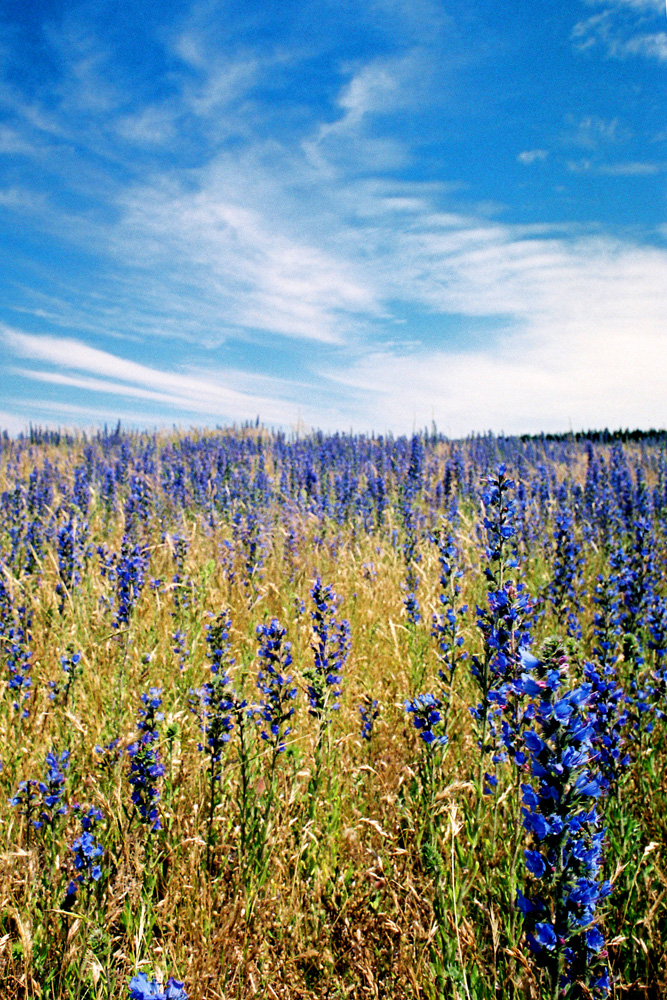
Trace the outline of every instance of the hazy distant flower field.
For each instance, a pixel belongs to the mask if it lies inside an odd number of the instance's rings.
[[[44,434],[0,442],[0,992],[3,998],[373,998],[666,997],[667,977],[667,435],[446,440],[433,433],[398,439],[316,435],[299,439],[249,428],[191,436],[106,433],[90,439]]]

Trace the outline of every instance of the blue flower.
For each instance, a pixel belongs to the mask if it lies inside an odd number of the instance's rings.
[[[269,625],[261,625],[257,627],[257,634],[261,641],[258,654],[263,668],[258,673],[257,687],[264,696],[259,705],[257,721],[261,728],[261,738],[271,744],[275,753],[284,752],[286,745],[285,741],[292,729],[287,723],[294,713],[294,706],[290,703],[296,698],[297,690],[292,684],[292,676],[284,673],[292,664],[291,643],[285,642],[286,630],[281,627],[277,619],[272,619]]]
[[[305,673],[308,680],[309,711],[323,726],[328,725],[331,720],[330,712],[338,710],[340,705],[342,674],[350,648],[350,626],[346,619],[337,620],[336,613],[340,600],[331,587],[322,585],[321,577],[317,577],[311,590],[311,597],[315,606],[311,616],[313,627],[313,639],[311,646],[314,656],[314,667]]]
[[[128,985],[129,995],[129,1000],[187,1000],[188,995],[182,982],[170,976],[163,992],[155,979],[149,980],[144,972],[140,972],[132,977]]]
[[[557,937],[553,927],[549,922],[536,922],[533,934],[535,940],[539,946],[545,948],[550,951],[553,951],[557,943]]]
[[[139,709],[139,719],[137,725],[140,735],[139,739],[126,748],[130,761],[130,772],[128,780],[133,789],[131,799],[142,822],[150,826],[152,831],[159,831],[162,827],[157,805],[160,799],[160,793],[158,789],[158,779],[164,775],[164,767],[160,762],[159,753],[156,747],[152,746],[159,738],[157,724],[162,718],[162,713],[158,711],[161,704],[160,690],[152,687],[149,692],[142,694],[141,699],[144,707]]]
[[[600,776],[590,769],[595,757],[594,730],[585,715],[592,692],[588,684],[557,697],[557,684],[544,689],[535,708],[535,721],[541,736],[531,730],[523,735],[529,755],[533,785],[523,784],[523,823],[534,844],[524,852],[527,872],[540,884],[539,897],[528,900],[520,895],[517,904],[522,912],[528,942],[538,964],[547,971],[552,994],[562,974],[564,982],[581,981],[590,988],[596,972],[595,956],[604,947],[604,939],[595,922],[597,904],[611,892],[610,884],[598,880],[601,865],[604,831],[598,830],[595,801],[601,794]],[[538,920],[545,911],[552,915],[551,922]]]
[[[427,746],[440,747],[447,745],[448,739],[446,734],[435,729],[441,721],[441,700],[430,693],[425,693],[417,696],[411,701],[407,699],[404,703],[405,711],[412,715],[413,726],[418,730],[421,739]]]
[[[586,932],[586,944],[591,950],[597,953],[604,947],[605,943],[604,937],[597,926],[594,926]]]
[[[164,993],[164,1000],[187,1000],[187,994],[182,981],[179,981],[172,977],[170,977],[167,982]]]
[[[143,972],[140,972],[130,980],[128,985],[130,1000],[163,1000],[164,996],[158,985],[156,980],[149,981]]]
[[[366,695],[363,704],[359,706],[359,711],[361,718],[361,738],[369,742],[372,738],[374,724],[380,714],[380,709],[378,700]]]
[[[536,879],[541,879],[547,871],[547,866],[543,857],[539,851],[525,850],[524,853],[526,861],[526,868]]]

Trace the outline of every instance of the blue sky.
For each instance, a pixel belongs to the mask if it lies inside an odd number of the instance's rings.
[[[524,432],[667,425],[667,16],[664,0],[574,0],[566,4],[383,0],[276,2],[46,3],[5,0],[0,15],[0,426],[14,432],[32,424],[89,427],[119,419],[130,427],[214,425],[259,418],[272,426],[404,433],[432,423],[453,437],[473,431]]]

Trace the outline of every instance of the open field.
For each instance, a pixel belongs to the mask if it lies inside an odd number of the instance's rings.
[[[3,997],[112,998],[127,997],[133,976],[135,996],[207,998],[519,998],[667,996],[667,436],[441,439],[436,433],[398,439],[316,435],[296,440],[248,426],[236,431],[174,436],[110,433],[87,439],[45,434],[0,443],[0,728],[0,979]]]

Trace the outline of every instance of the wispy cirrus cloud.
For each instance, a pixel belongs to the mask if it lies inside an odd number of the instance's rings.
[[[662,13],[664,6],[662,0],[584,0],[584,2],[590,6],[598,7],[603,6],[608,9],[624,10],[626,11],[630,10],[640,13]]]
[[[39,367],[15,369],[17,375],[31,382],[84,390],[94,395],[139,400],[187,413],[203,415],[216,420],[231,421],[254,418],[261,411],[268,424],[289,424],[295,416],[296,406],[290,398],[298,384],[251,377],[246,374],[227,370],[216,377],[202,369],[179,373],[149,366],[89,346],[72,338],[31,335],[19,330],[3,327],[0,336],[11,353],[16,357],[36,363]],[[249,391],[235,387],[234,382],[256,383]],[[44,401],[43,406],[47,409],[50,404]]]
[[[610,58],[625,59],[636,56],[663,61],[667,60],[667,31],[657,30],[658,18],[664,23],[665,7],[661,0],[586,0],[589,6],[603,8],[600,12],[576,23],[571,35],[574,46],[582,52],[600,46]]]
[[[626,141],[633,136],[631,131],[619,122],[618,115],[611,119],[606,119],[596,115],[589,114],[579,117],[569,117],[567,123],[568,127],[561,140],[567,145],[577,146],[590,150],[594,150],[604,146],[610,146]]]
[[[653,176],[667,171],[667,163],[650,161],[605,162],[596,162],[585,158],[579,160],[566,162],[568,169],[574,173],[590,173],[609,176],[629,177]]]
[[[202,369],[176,374],[136,363],[64,338],[35,337],[11,330],[4,335],[9,348],[18,357],[35,362],[20,375],[40,384],[68,386],[103,397],[114,395],[220,420],[260,415],[269,423],[292,423],[299,406],[306,421],[334,428],[343,422],[361,429],[408,429],[433,419],[454,435],[496,426],[512,432],[546,426],[566,430],[571,416],[590,425],[628,423],[661,424],[667,365],[667,337],[663,328],[667,307],[667,250],[639,246],[608,238],[566,234],[546,227],[510,226],[435,212],[426,197],[405,186],[365,193],[369,211],[373,197],[398,201],[400,206],[388,211],[382,232],[378,231],[379,212],[372,213],[373,228],[347,234],[349,255],[355,247],[359,276],[372,284],[377,300],[385,305],[389,324],[381,346],[372,347],[368,338],[312,363],[310,378],[300,384],[276,379],[244,386],[242,373],[231,371],[214,379]],[[455,314],[479,321],[492,316],[499,325],[494,335],[476,343],[439,336],[410,343],[391,304],[398,299],[427,309],[436,328],[440,318]],[[323,386],[335,402],[322,407]],[[369,254],[364,263],[361,243]]]

